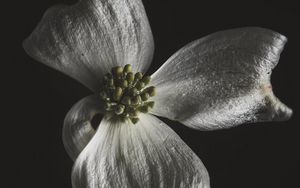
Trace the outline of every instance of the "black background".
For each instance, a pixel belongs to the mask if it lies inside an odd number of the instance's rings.
[[[279,2],[269,1],[223,1],[215,2],[204,0],[151,0],[143,0],[155,39],[156,48],[153,64],[149,71],[149,75],[163,64],[172,54],[189,42],[216,31],[243,26],[259,26],[275,30],[287,36],[289,40],[278,64],[272,75],[272,81],[274,92],[280,99],[294,110],[294,116],[287,122],[260,123],[248,125],[243,125],[233,129],[209,132],[202,132],[189,129],[178,123],[163,119],[167,124],[171,126],[201,159],[209,171],[212,188],[274,188],[299,187],[299,122],[299,101],[297,91],[299,84],[299,75],[297,67],[299,63],[299,15],[297,6],[286,1]],[[63,188],[71,188],[70,176],[73,163],[64,150],[61,137],[61,132],[64,116],[74,103],[91,93],[88,89],[72,79],[39,63],[27,56],[22,48],[21,43],[31,32],[41,18],[46,9],[55,4],[62,3],[70,4],[76,1],[64,0],[28,0],[15,2],[13,4],[1,6],[4,20],[1,27],[2,32],[6,32],[2,37],[2,58],[2,80],[4,88],[1,93],[5,95],[2,99],[4,103],[2,116],[2,120],[8,120],[7,124],[2,122],[1,136],[3,148],[1,148],[2,168],[4,182],[0,187]]]

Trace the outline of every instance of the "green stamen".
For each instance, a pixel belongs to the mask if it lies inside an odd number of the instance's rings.
[[[122,100],[122,103],[126,105],[130,105],[131,104],[131,100],[129,96],[124,96]]]
[[[148,113],[150,111],[150,107],[148,105],[144,105],[144,106],[139,107],[139,110],[144,113]]]
[[[127,73],[131,72],[131,65],[130,64],[126,64],[124,67],[124,72]]]
[[[138,94],[139,90],[136,88],[131,88],[128,93],[130,96],[136,96]]]
[[[123,113],[125,109],[125,106],[123,105],[118,105],[117,107],[116,105],[115,112],[118,116],[119,115]]]
[[[151,96],[147,93],[143,93],[142,92],[141,97],[143,101],[147,101],[150,97]]]
[[[139,81],[136,83],[136,87],[139,91],[140,90],[145,87],[145,84],[143,82]]]
[[[146,76],[142,78],[142,82],[146,85],[148,85],[150,83],[151,77],[150,76]]]
[[[128,87],[128,83],[127,80],[123,80],[120,85],[121,85],[122,88],[127,88]]]
[[[114,91],[113,98],[115,101],[119,101],[122,95],[122,88],[118,87],[116,87],[116,89]]]
[[[130,119],[133,124],[136,124],[139,120],[139,118],[137,118],[131,117]]]
[[[121,76],[123,72],[123,68],[119,66],[112,68],[112,73],[114,77],[120,77]]]
[[[147,88],[147,92],[151,97],[154,96],[155,96],[156,92],[156,90],[154,86],[151,86]]]
[[[138,95],[132,98],[132,104],[134,105],[138,105],[141,101],[142,100],[140,96]]]
[[[139,80],[143,77],[143,74],[139,72],[138,71],[135,75],[135,77],[138,81]]]
[[[129,72],[126,76],[126,78],[128,82],[128,83],[132,83],[134,81],[134,77],[135,78],[133,73],[131,72]]]
[[[99,94],[100,98],[104,103],[104,107],[107,113],[115,120],[122,121],[131,121],[134,125],[139,121],[138,117],[139,113],[148,113],[154,105],[154,101],[148,101],[149,98],[155,95],[155,87],[151,86],[150,87],[146,87],[150,82],[151,79],[150,76],[143,76],[142,72],[133,73],[130,64],[128,64],[123,67],[118,66],[111,69],[111,73],[105,74],[104,79],[104,84],[102,90]]]

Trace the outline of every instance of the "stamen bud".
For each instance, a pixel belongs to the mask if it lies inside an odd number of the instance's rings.
[[[145,92],[146,93],[142,93],[141,95],[141,99],[144,101],[147,101],[149,99],[150,95],[149,94]]]
[[[127,73],[126,78],[128,82],[128,83],[132,83],[134,80],[134,74],[132,72],[128,72],[130,73]]]
[[[115,88],[113,98],[115,101],[119,101],[122,95],[122,88],[120,87],[116,87],[116,90]]]
[[[141,72],[137,72],[135,75],[135,79],[138,80],[142,79],[143,75]]]
[[[138,90],[135,88],[131,88],[129,91],[129,95],[132,96],[136,96],[138,94]]]
[[[130,64],[126,64],[124,67],[124,72],[127,73],[131,72],[131,65]]]
[[[148,113],[150,111],[150,107],[147,105],[143,105],[145,106],[141,106],[139,109],[140,111],[144,113]]]
[[[134,117],[130,118],[131,122],[134,124],[136,124],[139,120],[139,118],[132,118]]]
[[[154,96],[155,96],[156,92],[156,90],[154,86],[151,86],[147,88],[147,94],[148,92],[151,97]]]
[[[131,100],[129,96],[125,96],[122,100],[122,103],[128,105],[130,105],[131,104]]]
[[[146,85],[148,85],[150,83],[151,77],[149,76],[145,76],[142,78],[142,82]]]
[[[121,76],[123,72],[123,68],[119,66],[112,68],[112,74],[117,77],[120,77]]]
[[[125,106],[123,105],[117,105],[115,109],[115,113],[118,115],[122,114],[124,112],[125,108]]]
[[[143,82],[139,81],[136,83],[136,87],[139,91],[140,90],[145,87],[145,84]]]
[[[138,94],[137,96],[133,97],[132,102],[133,105],[137,105],[141,102],[141,98]]]
[[[129,85],[128,84],[127,80],[123,80],[121,83],[121,87],[124,88],[125,88]]]

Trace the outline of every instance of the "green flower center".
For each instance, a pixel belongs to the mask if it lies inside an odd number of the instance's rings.
[[[118,120],[124,122],[129,120],[134,124],[140,121],[138,117],[139,113],[148,113],[150,109],[154,107],[154,101],[148,101],[149,98],[155,95],[155,87],[151,86],[147,86],[150,82],[150,76],[144,76],[140,71],[134,74],[131,70],[131,66],[132,65],[128,64],[123,67],[117,66],[112,68],[111,73],[107,73],[104,77],[104,85],[100,93],[100,97],[103,101],[105,105],[106,115],[107,115],[114,120]]]

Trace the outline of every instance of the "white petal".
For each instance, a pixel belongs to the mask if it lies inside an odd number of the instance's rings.
[[[154,99],[156,103],[152,113],[156,115],[179,121],[188,126],[196,129],[209,130],[227,128],[248,122],[279,120],[286,120],[291,116],[292,111],[275,97],[272,91],[270,80],[271,70],[275,67],[279,60],[280,54],[287,40],[284,36],[267,29],[250,27],[228,30],[215,33],[193,42],[184,47],[176,53],[156,72],[152,76],[152,84],[157,87],[157,95]]]
[[[89,96],[84,98],[75,104],[70,110],[67,114],[64,121],[63,132],[63,142],[66,150],[74,162],[76,158],[89,142],[92,137],[94,136],[95,132],[90,122],[94,116],[98,113],[103,113],[103,106],[101,102],[97,97],[93,95],[94,96]]]
[[[140,122],[134,125],[132,124],[113,123],[104,118],[101,123],[94,137],[78,157],[73,167],[72,180],[73,188],[83,188],[126,187],[144,188],[175,187],[188,187],[209,188],[209,177],[206,169],[199,158],[193,152],[179,137],[176,133],[165,124],[155,117],[151,115],[140,114]]]
[[[134,71],[146,71],[151,62],[154,46],[151,30],[141,0],[80,0],[77,4],[70,6],[56,6],[51,8],[46,12],[41,21],[30,36],[24,41],[23,45],[27,53],[35,59],[76,79],[94,91],[98,91],[100,86],[103,75],[109,71],[113,66],[120,65],[131,64]]]

